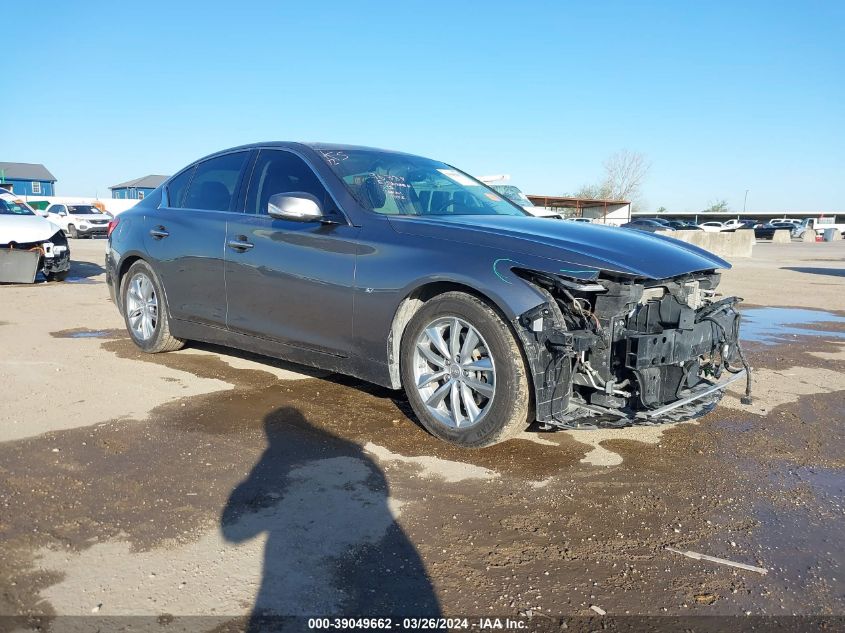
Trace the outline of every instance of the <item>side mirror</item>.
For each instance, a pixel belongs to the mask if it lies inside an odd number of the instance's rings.
[[[275,194],[270,197],[267,210],[269,215],[274,218],[292,221],[307,222],[320,221],[324,218],[320,203],[316,197],[306,192],[290,192],[281,194]]]
[[[65,211],[61,211],[57,214],[62,217],[63,217],[67,216],[67,212]]]

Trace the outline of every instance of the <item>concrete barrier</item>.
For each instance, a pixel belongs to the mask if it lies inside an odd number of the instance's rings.
[[[774,232],[772,238],[772,243],[791,243],[791,231],[787,229],[779,229]]]
[[[751,257],[755,240],[754,231],[749,229],[742,229],[732,232],[710,232],[690,230],[668,231],[657,231],[657,234],[662,235],[695,245],[705,249],[716,255],[727,259]]]
[[[816,240],[816,231],[808,228],[803,231],[801,238],[803,242],[810,242],[814,243]]]

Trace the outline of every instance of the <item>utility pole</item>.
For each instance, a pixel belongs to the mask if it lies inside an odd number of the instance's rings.
[[[743,207],[743,215],[746,211],[746,208],[747,198],[749,191],[749,189],[746,189],[745,192]]]

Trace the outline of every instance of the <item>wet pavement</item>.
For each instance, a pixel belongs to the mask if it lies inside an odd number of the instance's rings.
[[[742,311],[742,326],[741,337],[743,341],[756,342],[772,345],[802,336],[816,336],[828,338],[845,339],[845,318],[829,312],[801,308],[761,307],[759,308],[747,308]]]
[[[845,424],[845,314],[746,308],[744,323],[747,354],[756,374],[754,406],[744,408],[732,392],[715,411],[694,422],[645,428],[547,433],[532,429],[518,438],[487,449],[465,451],[437,441],[421,430],[400,393],[340,376],[322,376],[296,366],[212,346],[193,346],[175,354],[143,355],[131,344],[116,318],[50,331],[51,338],[79,347],[79,353],[182,380],[181,375],[229,386],[156,403],[145,416],[120,416],[0,443],[0,614],[215,615],[226,618],[266,612],[287,615],[417,614],[526,616],[558,627],[560,616],[596,616],[595,606],[610,614],[687,615],[845,615]],[[667,545],[766,568],[765,575],[684,557],[666,550]]]

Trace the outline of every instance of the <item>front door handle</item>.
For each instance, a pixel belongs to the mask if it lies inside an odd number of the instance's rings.
[[[169,233],[164,226],[160,225],[150,230],[149,233],[152,237],[159,240],[168,237]]]
[[[231,239],[227,241],[227,246],[232,249],[239,252],[243,252],[254,247],[254,244],[246,241],[246,236],[238,236],[238,239]]]

